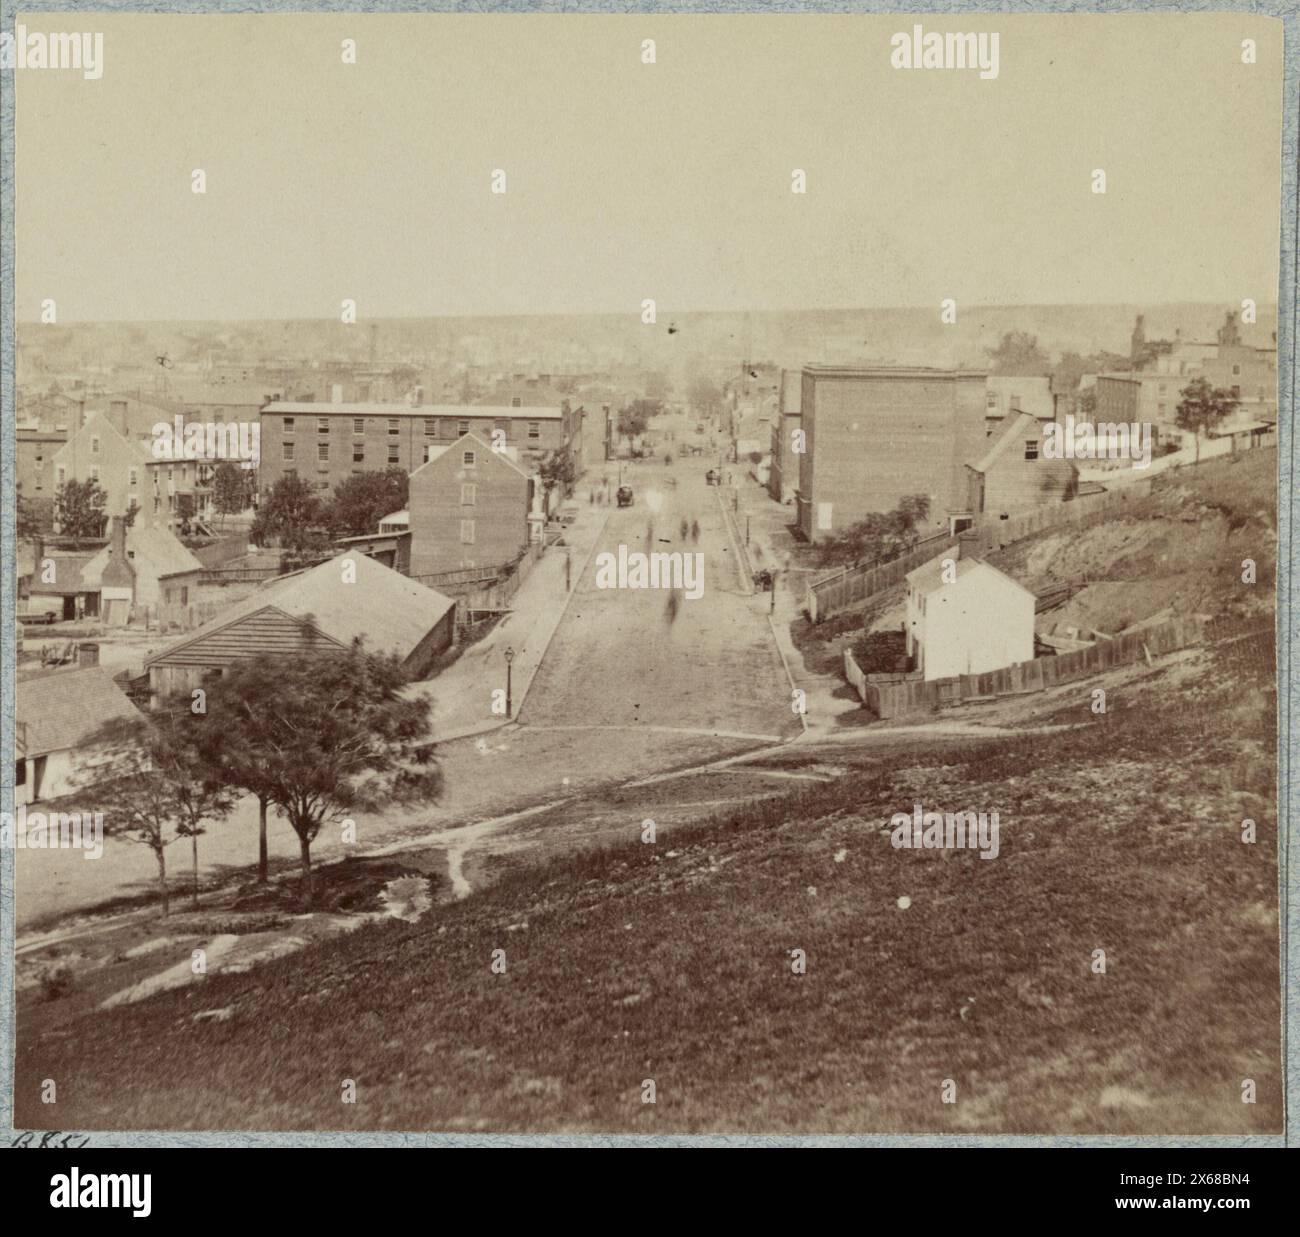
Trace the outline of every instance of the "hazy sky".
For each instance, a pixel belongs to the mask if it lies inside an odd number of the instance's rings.
[[[17,317],[36,319],[43,297],[57,301],[60,320],[337,317],[342,298],[355,298],[359,316],[638,311],[647,296],[668,310],[963,304],[1275,300],[1277,286],[1282,24],[1249,14],[1068,16],[948,15],[921,21],[927,31],[997,31],[1000,74],[891,68],[890,36],[919,20],[911,16],[125,16],[75,13],[19,17],[29,31],[103,30],[104,74],[94,82],[73,71],[16,71]],[[1256,39],[1258,64],[1241,63],[1241,41]],[[807,194],[791,193],[792,169],[807,172]],[[357,40],[357,64],[342,64],[343,39]],[[205,170],[207,194],[191,193],[192,169]],[[1090,191],[1094,168],[1106,170],[1108,193]],[[640,63],[645,38],[656,40],[657,64]],[[493,169],[506,171],[506,194],[490,193]]]

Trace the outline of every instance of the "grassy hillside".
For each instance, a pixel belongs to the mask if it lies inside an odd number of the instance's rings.
[[[415,924],[380,923],[242,975],[220,976],[122,1008],[59,1019],[57,1001],[20,1009],[15,1115],[19,1127],[438,1129],[458,1130],[1119,1132],[1240,1133],[1279,1130],[1281,1122],[1271,659],[1234,658],[1231,647],[1199,655],[1194,674],[1152,670],[1112,713],[1074,728],[964,746],[919,747],[887,764],[684,826],[650,846],[639,841],[641,810],[629,813],[626,842],[545,862],[512,864],[494,885]],[[918,801],[930,809],[999,811],[1002,855],[893,850],[888,817]],[[1246,814],[1258,820],[1258,842],[1243,845],[1237,831]],[[38,1102],[44,1078],[58,1081],[58,1105]],[[1241,1104],[1242,1079],[1256,1080],[1258,1103]],[[792,949],[807,951],[807,974],[792,974]],[[198,1011],[229,1009],[226,1021],[193,1021]],[[956,1082],[956,1104],[939,1102],[944,1079]],[[356,1081],[357,1103],[340,1102],[344,1079]],[[1106,950],[1107,974],[1090,970],[1095,949]],[[657,1103],[641,1103],[645,1079],[655,1080]],[[505,950],[506,973],[489,968],[496,949]]]

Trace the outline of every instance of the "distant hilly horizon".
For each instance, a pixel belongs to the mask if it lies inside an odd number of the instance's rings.
[[[558,373],[614,365],[673,370],[727,358],[795,367],[810,361],[982,366],[987,352],[1008,331],[1031,333],[1053,358],[1066,351],[1128,353],[1130,333],[1138,313],[1144,315],[1147,339],[1173,338],[1178,329],[1189,340],[1213,340],[1227,313],[1241,307],[1217,302],[1034,305],[958,305],[955,325],[941,322],[939,306],[818,310],[675,310],[659,307],[654,325],[643,324],[638,313],[376,317],[350,325],[324,318],[152,322],[18,323],[20,348],[39,351],[113,353],[117,363],[153,363],[153,350],[168,350],[178,362],[222,353],[248,364],[268,357],[364,362],[374,336],[378,363],[511,365]],[[1269,347],[1277,327],[1277,302],[1260,302],[1254,324],[1241,323],[1243,341]]]

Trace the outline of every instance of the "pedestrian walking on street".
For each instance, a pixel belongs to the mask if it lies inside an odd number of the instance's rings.
[[[693,543],[698,543],[700,531],[698,521],[692,521],[691,528],[691,539]]]
[[[686,520],[683,518],[680,523],[679,530],[679,539],[685,542],[689,533],[689,527]]]
[[[679,610],[680,604],[679,590],[674,589],[670,592],[667,600],[666,611],[669,624],[674,622]]]

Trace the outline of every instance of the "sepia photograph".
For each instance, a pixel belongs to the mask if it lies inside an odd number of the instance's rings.
[[[851,11],[214,11],[4,10],[5,119],[3,966],[9,1139],[14,1146],[127,1147],[135,1136],[234,1146],[251,1136],[439,1136],[445,1143],[800,1138],[962,1145],[997,1139],[1282,1145],[1287,1132],[1285,690],[1279,699],[1279,570],[1287,572],[1295,296],[1295,103],[1280,13],[1244,6],[1215,12]],[[51,1206],[118,1206],[76,1169],[43,1188]]]

